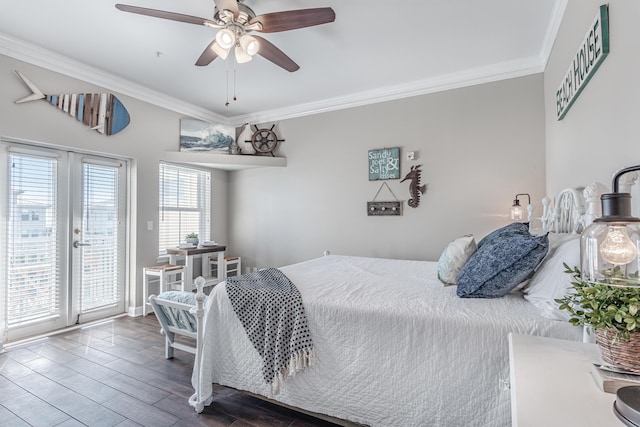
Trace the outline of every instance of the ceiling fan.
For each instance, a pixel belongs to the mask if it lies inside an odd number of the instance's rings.
[[[209,19],[165,11],[121,4],[115,4],[116,8],[122,11],[193,24],[219,29],[214,40],[205,49],[194,65],[201,66],[206,66],[219,56],[225,60],[233,48],[237,63],[249,62],[256,53],[261,56],[288,71],[293,72],[300,68],[293,60],[273,44],[264,38],[257,35],[250,35],[253,31],[265,33],[286,31],[333,22],[335,18],[335,12],[329,7],[293,10],[256,15],[253,10],[239,0],[214,0],[215,6],[213,19]]]

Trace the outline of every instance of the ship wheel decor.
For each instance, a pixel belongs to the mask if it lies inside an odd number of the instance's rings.
[[[273,152],[277,146],[278,142],[283,142],[285,139],[279,139],[274,131],[275,123],[270,129],[264,128],[261,129],[254,125],[255,131],[253,134],[250,142],[256,151],[256,153],[268,153],[275,157]]]

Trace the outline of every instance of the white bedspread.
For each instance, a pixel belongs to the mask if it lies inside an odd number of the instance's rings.
[[[331,255],[281,268],[301,292],[317,356],[315,364],[301,373],[288,379],[275,399],[293,406],[372,426],[510,426],[509,392],[499,381],[508,379],[508,332],[514,332],[580,340],[583,332],[567,323],[541,318],[535,308],[517,293],[498,299],[461,299],[456,296],[454,287],[444,287],[436,278],[437,263],[353,257]],[[230,305],[224,284],[215,287],[208,299],[205,317],[201,401],[212,394],[212,382],[269,396],[269,386],[265,384],[261,372],[262,363]]]

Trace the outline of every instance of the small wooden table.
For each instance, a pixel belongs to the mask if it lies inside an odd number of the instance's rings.
[[[167,248],[166,250],[169,257],[169,263],[175,265],[177,260],[177,256],[185,256],[185,270],[184,289],[189,290],[193,290],[194,258],[201,258],[201,275],[206,278],[210,276],[210,267],[208,261],[208,255],[217,252],[217,261],[220,266],[224,265],[224,254],[227,246],[219,245],[213,246],[205,246],[191,249]],[[225,279],[224,274],[225,268],[218,268],[217,273],[217,280],[221,281]]]

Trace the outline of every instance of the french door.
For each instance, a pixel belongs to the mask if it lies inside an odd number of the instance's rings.
[[[6,178],[1,184],[2,224],[4,237],[0,255],[3,284],[1,288],[3,341],[34,335],[124,312],[125,308],[127,187],[128,167],[127,161],[61,150],[24,145],[3,139],[0,143],[0,164]]]

